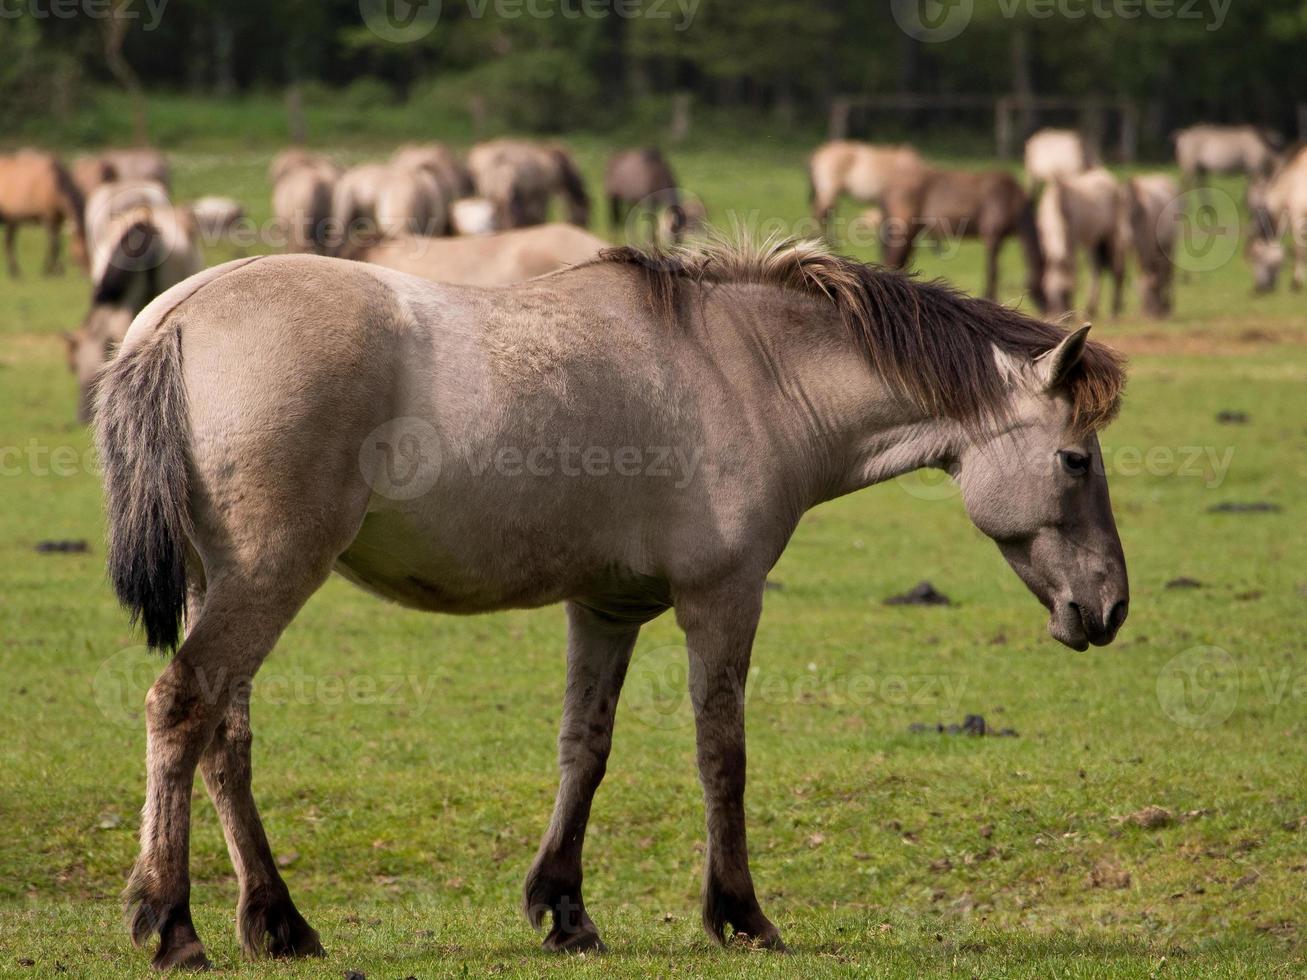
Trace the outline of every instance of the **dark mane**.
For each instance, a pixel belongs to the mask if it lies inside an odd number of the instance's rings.
[[[995,347],[1019,363],[1030,361],[1052,350],[1066,335],[1065,330],[1000,304],[968,296],[940,282],[927,282],[835,255],[816,242],[786,240],[755,246],[718,242],[685,250],[645,250],[622,246],[605,250],[597,261],[632,265],[643,270],[651,303],[662,316],[675,317],[681,281],[768,284],[809,294],[834,303],[847,330],[874,370],[898,393],[930,415],[956,419],[967,424],[1001,418],[1009,401],[1008,379],[994,357]],[[1123,357],[1101,343],[1089,342],[1068,381],[1075,430],[1086,433],[1105,426],[1117,414],[1125,380]]]

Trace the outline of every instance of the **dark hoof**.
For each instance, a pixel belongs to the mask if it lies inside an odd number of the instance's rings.
[[[767,928],[762,930],[755,936],[743,931],[735,931],[732,941],[743,945],[751,949],[766,950],[781,953],[786,952],[786,946],[781,937],[779,931],[775,926],[768,923]]]
[[[728,925],[733,933],[733,941],[757,949],[766,949],[781,952],[786,950],[778,929],[763,913],[751,891],[747,896],[734,896],[718,888],[710,881],[705,891],[703,910],[703,925],[709,936],[722,945],[727,945],[726,932]]]
[[[297,910],[288,895],[271,898],[252,896],[240,904],[238,930],[243,951],[250,959],[267,958],[281,959],[324,956],[325,952],[318,935]]]
[[[157,934],[160,938],[159,946],[151,961],[156,970],[184,969],[208,969],[212,967],[192,923],[188,905],[176,904],[149,895],[141,876],[133,873],[123,897],[126,920],[133,944],[138,947],[144,946],[152,936]]]
[[[161,944],[152,961],[153,968],[160,971],[171,970],[205,970],[212,969],[213,965],[208,959],[201,942],[197,939],[170,948],[165,942]]]
[[[607,949],[592,923],[587,923],[587,928],[569,932],[555,927],[544,940],[542,946],[546,951],[576,954],[592,952],[599,953],[606,953]]]

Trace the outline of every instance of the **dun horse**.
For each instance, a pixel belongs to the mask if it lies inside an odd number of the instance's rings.
[[[43,271],[48,276],[62,271],[61,240],[63,226],[67,221],[72,227],[71,250],[75,261],[84,266],[87,260],[83,220],[84,198],[69,173],[54,155],[30,150],[22,150],[14,154],[0,158],[0,224],[5,230],[5,246],[9,273],[14,279],[21,275],[16,252],[17,232],[21,225],[31,223],[45,225],[48,237],[48,247]]]
[[[204,266],[198,232],[188,208],[138,206],[113,215],[101,231],[101,245],[92,269],[92,304],[77,331],[65,335],[69,368],[77,378],[79,386],[78,418],[84,422],[90,421],[93,409],[93,385],[97,374],[122,341],[135,316],[156,296],[201,270]]]
[[[1131,178],[1126,185],[1131,236],[1139,268],[1139,287],[1142,309],[1150,317],[1165,318],[1172,313],[1174,305],[1175,250],[1179,233],[1180,216],[1178,202],[1180,191],[1174,179],[1164,174],[1149,174]]]
[[[548,220],[549,203],[555,197],[561,197],[566,208],[568,221],[583,228],[589,225],[590,199],[578,166],[566,148],[553,144],[539,144],[523,140],[501,139],[478,144],[469,152],[467,163],[476,185],[477,193],[495,203],[497,227],[504,229],[544,223]]]
[[[680,197],[676,179],[669,164],[658,148],[648,147],[618,151],[611,156],[605,169],[604,192],[609,204],[610,227],[615,230],[627,224],[634,212],[641,219],[648,219],[649,237],[657,241],[661,236],[664,212],[668,217],[667,223],[672,241],[679,242],[684,231],[685,217],[680,205]]]
[[[879,146],[847,140],[836,140],[824,144],[814,151],[809,160],[810,199],[814,216],[826,236],[830,234],[830,221],[841,196],[847,195],[862,203],[880,204],[891,186],[904,184],[917,178],[925,171],[926,165],[915,149],[909,146]]]
[[[273,213],[289,251],[324,253],[329,250],[329,232],[332,219],[333,192],[341,170],[331,161],[296,148],[281,152],[273,161],[268,172],[273,184]]]
[[[884,195],[886,217],[882,225],[885,264],[894,269],[907,268],[916,238],[924,232],[940,243],[961,238],[979,238],[985,247],[985,297],[992,300],[997,297],[1000,250],[1007,237],[1016,234],[1022,243],[1027,269],[1027,291],[1038,309],[1043,310],[1045,305],[1043,286],[1044,260],[1034,216],[1034,204],[1014,176],[1002,171],[971,172],[965,171],[923,170],[891,184]]]
[[[1307,278],[1307,147],[1291,155],[1268,182],[1250,187],[1249,200],[1252,216],[1252,230],[1247,247],[1247,257],[1254,273],[1254,287],[1257,292],[1268,292],[1274,289],[1284,258],[1282,239],[1287,231],[1294,249],[1294,265],[1291,286],[1294,291],[1301,290]]]
[[[1091,283],[1085,309],[1090,317],[1096,315],[1104,270],[1110,272],[1113,280],[1112,315],[1118,316],[1122,310],[1126,259],[1130,238],[1129,221],[1125,193],[1110,172],[1100,167],[1081,174],[1057,178],[1049,183],[1038,203],[1037,222],[1045,263],[1044,291],[1048,314],[1059,315],[1070,311],[1076,286],[1078,257],[1081,248],[1089,254],[1091,266]]]
[[[485,290],[444,285],[370,266],[306,255],[245,259],[203,272],[158,298],[137,319],[99,386],[97,442],[107,487],[110,579],[156,649],[176,649],[184,613],[186,636],[146,698],[147,782],[138,858],[125,893],[131,936],[139,945],[159,934],[155,966],[203,965],[207,957],[191,919],[188,856],[192,782],[197,765],[216,806],[239,878],[239,933],[248,955],[320,954],[320,939],[294,906],[251,797],[248,684],[300,607],[334,569],[374,592],[417,609],[464,614],[566,602],[569,630],[567,680],[559,754],[561,782],[552,818],[526,882],[524,908],[533,925],[552,919],[546,949],[579,951],[603,948],[582,896],[582,845],[593,798],[604,773],[621,685],[642,624],[671,608],[685,633],[707,824],[702,913],[707,931],[720,941],[728,928],[770,948],[783,943],[755,896],[746,843],[744,689],[767,576],[807,508],[926,465],[956,477],[967,512],[1046,608],[1051,635],[1076,650],[1112,641],[1127,614],[1127,578],[1095,432],[1116,412],[1124,373],[1110,350],[1015,311],[840,258],[811,243],[673,255],[611,249],[598,261],[514,286]],[[509,446],[523,453],[521,467],[480,464]]]
[[[494,286],[511,284],[595,259],[609,243],[571,224],[554,223],[490,234],[441,239],[407,235],[389,238],[342,253],[343,257],[371,263],[444,283],[478,286]]]
[[[1202,194],[1207,195],[1206,177],[1211,174],[1245,174],[1252,178],[1267,177],[1277,164],[1277,138],[1254,126],[1225,126],[1202,124],[1178,131],[1172,135],[1183,186],[1187,190],[1199,185]]]

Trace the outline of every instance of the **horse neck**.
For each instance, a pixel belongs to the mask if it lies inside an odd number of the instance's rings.
[[[794,470],[790,477],[807,488],[808,507],[926,466],[948,466],[963,448],[965,434],[955,421],[933,418],[895,392],[874,372],[829,303],[773,287],[748,287],[748,297],[733,295],[723,301],[725,322],[707,325],[710,330],[733,324],[749,353],[750,389],[762,396],[757,411],[774,440],[775,455]],[[732,364],[733,376],[742,368]]]

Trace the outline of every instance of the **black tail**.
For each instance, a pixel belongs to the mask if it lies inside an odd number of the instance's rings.
[[[108,574],[121,603],[131,611],[133,620],[144,623],[149,648],[174,651],[178,645],[187,591],[186,550],[191,529],[188,468],[189,444],[187,401],[182,372],[180,330],[169,325],[113,361],[98,380],[96,422],[97,447],[105,485],[109,529]]]

